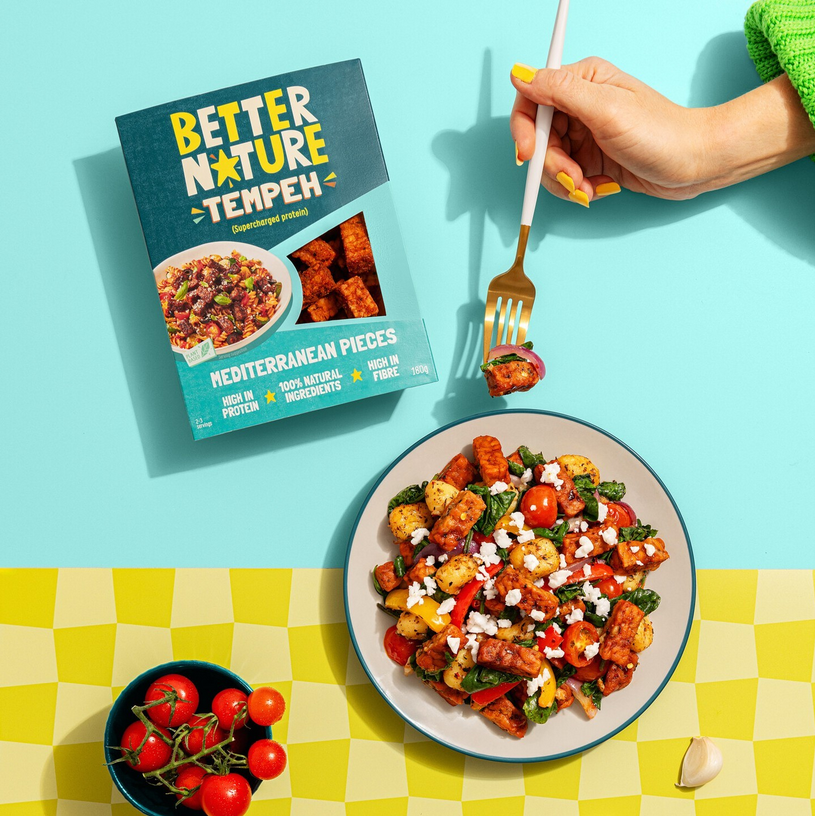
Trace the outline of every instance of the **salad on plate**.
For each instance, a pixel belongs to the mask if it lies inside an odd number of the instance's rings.
[[[597,714],[605,697],[630,685],[642,652],[652,644],[653,628],[650,616],[660,604],[659,594],[645,587],[646,576],[669,558],[663,539],[623,501],[627,488],[622,482],[601,480],[599,469],[584,455],[567,454],[551,460],[522,445],[507,458],[498,439],[484,435],[473,439],[471,459],[458,452],[432,480],[404,488],[388,503],[388,521],[398,553],[392,560],[374,567],[372,580],[382,598],[378,608],[397,619],[384,636],[385,653],[403,668],[408,682],[413,674],[454,707],[465,703],[514,737],[524,738],[530,722],[541,724],[576,701],[589,720]]]

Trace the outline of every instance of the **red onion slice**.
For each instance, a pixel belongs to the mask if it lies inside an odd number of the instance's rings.
[[[584,694],[581,689],[581,682],[571,677],[564,682],[569,686],[578,702],[582,707],[588,718],[591,719],[595,717],[598,710],[591,699]]]
[[[488,355],[488,362],[498,357],[514,354],[520,357],[530,363],[534,366],[540,379],[544,377],[546,372],[545,365],[542,359],[533,351],[521,345],[500,345],[492,349]]]

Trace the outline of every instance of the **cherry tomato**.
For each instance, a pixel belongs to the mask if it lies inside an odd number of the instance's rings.
[[[147,739],[138,756],[132,759],[126,758],[126,763],[132,768],[140,772],[145,773],[161,768],[169,762],[172,752],[171,746],[162,740],[154,731]],[[139,720],[129,725],[123,735],[121,744],[123,748],[134,750],[138,749],[144,739],[148,728]],[[172,737],[166,729],[156,726],[154,730],[161,733],[172,741]],[[127,757],[127,753],[122,751],[123,756]]]
[[[587,665],[576,669],[573,676],[578,680],[584,682],[589,682],[595,680],[604,675],[607,669],[607,661],[602,660],[597,654]]]
[[[188,791],[199,788],[192,796],[180,802],[183,806],[193,810],[202,810],[202,782],[207,773],[205,769],[194,765],[190,765],[181,769],[174,783],[177,788]],[[176,799],[182,800],[182,795],[176,793]]]
[[[252,721],[259,725],[268,726],[275,724],[282,718],[286,705],[282,694],[272,687],[261,687],[253,691],[248,698],[248,713]]]
[[[564,632],[561,647],[564,653],[564,658],[572,665],[578,668],[587,666],[592,659],[585,656],[585,649],[590,645],[599,641],[599,636],[597,628],[585,621],[578,621],[568,627]]]
[[[618,583],[612,575],[604,578],[596,584],[597,588],[608,597],[612,599],[617,597],[622,594],[623,590],[622,584]]]
[[[386,631],[384,639],[384,647],[388,657],[400,665],[406,665],[410,657],[415,653],[418,648],[419,644],[404,637],[397,632],[397,627],[394,625]]]
[[[184,740],[184,747],[188,754],[195,755],[202,751],[204,747],[210,748],[227,738],[228,732],[223,730],[212,715],[194,715],[187,724],[193,728]]]
[[[146,713],[151,720],[162,727],[176,727],[188,721],[195,714],[199,701],[199,694],[194,684],[187,678],[181,675],[170,674],[161,677],[154,681],[149,687],[145,697],[145,704],[164,698],[168,693],[175,693],[178,699],[174,703],[168,702],[147,709]]]
[[[582,583],[586,581],[592,582],[603,578],[613,576],[614,571],[609,565],[602,562],[597,562],[591,565],[589,576],[586,576],[582,568],[575,571],[568,577],[564,583],[566,585],[577,583]]]
[[[629,526],[636,524],[636,519],[632,520],[626,507],[621,504],[615,502],[611,502],[606,505],[607,509],[606,521],[617,525],[618,527]]]
[[[249,770],[257,779],[268,780],[276,778],[284,771],[287,761],[286,751],[277,741],[266,739],[261,739],[252,744],[247,757]]]
[[[247,696],[244,692],[234,688],[230,688],[220,691],[214,698],[212,704],[212,712],[217,716],[219,724],[224,730],[229,731],[233,724],[236,730],[243,727],[246,723],[247,717]]]
[[[538,527],[548,528],[554,524],[557,518],[557,505],[555,489],[548,485],[538,485],[529,489],[522,498],[520,508],[528,526],[533,528]]]
[[[251,789],[247,780],[236,772],[224,775],[209,774],[205,777],[202,787],[202,805],[204,813],[208,816],[243,816],[247,811],[251,803]]]

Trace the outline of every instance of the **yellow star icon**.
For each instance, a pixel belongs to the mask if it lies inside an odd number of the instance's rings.
[[[265,394],[267,404],[271,403],[272,402],[276,402],[275,396],[276,392],[267,391],[266,396]]]
[[[362,381],[362,373],[355,368],[352,373],[352,382]]]
[[[212,163],[211,168],[217,171],[218,175],[217,180],[217,185],[220,186],[229,178],[235,179],[237,181],[242,181],[236,169],[236,165],[240,157],[236,156],[232,158],[228,158],[223,150],[220,150],[218,161]]]

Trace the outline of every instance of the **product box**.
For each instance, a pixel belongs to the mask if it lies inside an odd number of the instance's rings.
[[[195,439],[201,439],[244,427],[438,380],[412,284],[391,196],[387,172],[360,62],[353,60],[277,76],[181,100],[116,118],[116,122]]]

